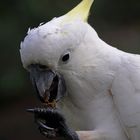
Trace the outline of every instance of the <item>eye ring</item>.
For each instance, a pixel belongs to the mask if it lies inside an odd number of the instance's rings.
[[[64,62],[67,62],[70,58],[70,53],[67,53],[63,55],[61,59],[63,63]]]

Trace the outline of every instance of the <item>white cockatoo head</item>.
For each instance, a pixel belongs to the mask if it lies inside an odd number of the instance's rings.
[[[95,58],[90,54],[95,53],[90,49],[98,45],[99,38],[94,29],[87,23],[87,19],[89,14],[90,8],[94,0],[83,0],[79,5],[63,16],[53,19],[45,24],[41,25],[38,27],[28,31],[28,33],[24,40],[21,44],[20,52],[23,65],[30,73],[33,82],[39,94],[40,99],[44,102],[49,99],[50,100],[56,99],[57,100],[63,96],[66,91],[66,86],[68,89],[71,84],[74,88],[74,85],[70,83],[78,81],[74,78],[84,74],[88,65],[87,61],[91,61],[92,57]]]

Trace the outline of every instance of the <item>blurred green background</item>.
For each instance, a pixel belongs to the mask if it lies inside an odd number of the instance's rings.
[[[20,43],[24,38],[29,27],[33,28],[37,26],[42,22],[46,22],[67,12],[78,3],[81,1],[79,0],[14,0],[10,1],[6,0],[1,0],[0,9],[0,57],[1,61],[0,70],[0,140],[27,140],[32,139],[37,140],[46,139],[40,135],[35,124],[34,124],[32,115],[26,113],[25,109],[39,105],[39,102],[33,89],[29,79],[28,73],[23,69],[21,64],[19,51]],[[95,29],[98,33],[101,38],[108,43],[120,49],[128,52],[140,54],[140,0],[96,0],[92,8],[90,17],[89,22]]]

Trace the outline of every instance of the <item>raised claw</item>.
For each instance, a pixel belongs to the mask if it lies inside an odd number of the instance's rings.
[[[57,137],[56,132],[54,131],[45,131],[40,127],[39,126],[39,130],[41,134],[48,138],[53,138]]]
[[[36,123],[38,124],[41,135],[42,134],[48,138],[52,138],[56,137],[56,130],[53,128],[49,127],[43,123],[39,120],[37,120]]]
[[[35,122],[38,126],[41,133],[42,134],[49,138],[53,138],[58,137],[65,138],[65,140],[79,140],[78,136],[75,131],[72,130],[67,126],[66,121],[62,114],[60,113],[58,109],[46,108],[36,108],[32,109],[27,109],[27,111],[32,113],[34,114]]]
[[[34,113],[35,111],[35,109],[26,109],[27,112]]]
[[[51,131],[55,130],[54,129],[54,128],[49,127],[40,121],[38,120],[35,122],[41,127],[44,129]]]
[[[51,109],[41,108],[35,108],[31,109],[27,109],[26,111],[34,114],[35,122],[37,124],[40,131],[40,133],[49,138],[53,138],[57,136],[56,135],[57,129],[47,126],[47,120],[45,119],[48,115],[46,114],[51,114],[53,111]]]
[[[32,113],[45,113],[46,112],[46,108],[35,108],[33,109],[28,109],[25,111]]]

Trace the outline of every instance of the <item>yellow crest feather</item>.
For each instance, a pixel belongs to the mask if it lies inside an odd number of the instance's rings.
[[[88,17],[90,9],[94,0],[82,0],[82,2],[78,4],[78,5],[65,15],[63,16],[65,16],[65,20],[68,21],[72,21],[78,19],[82,20],[83,21],[87,22]]]

